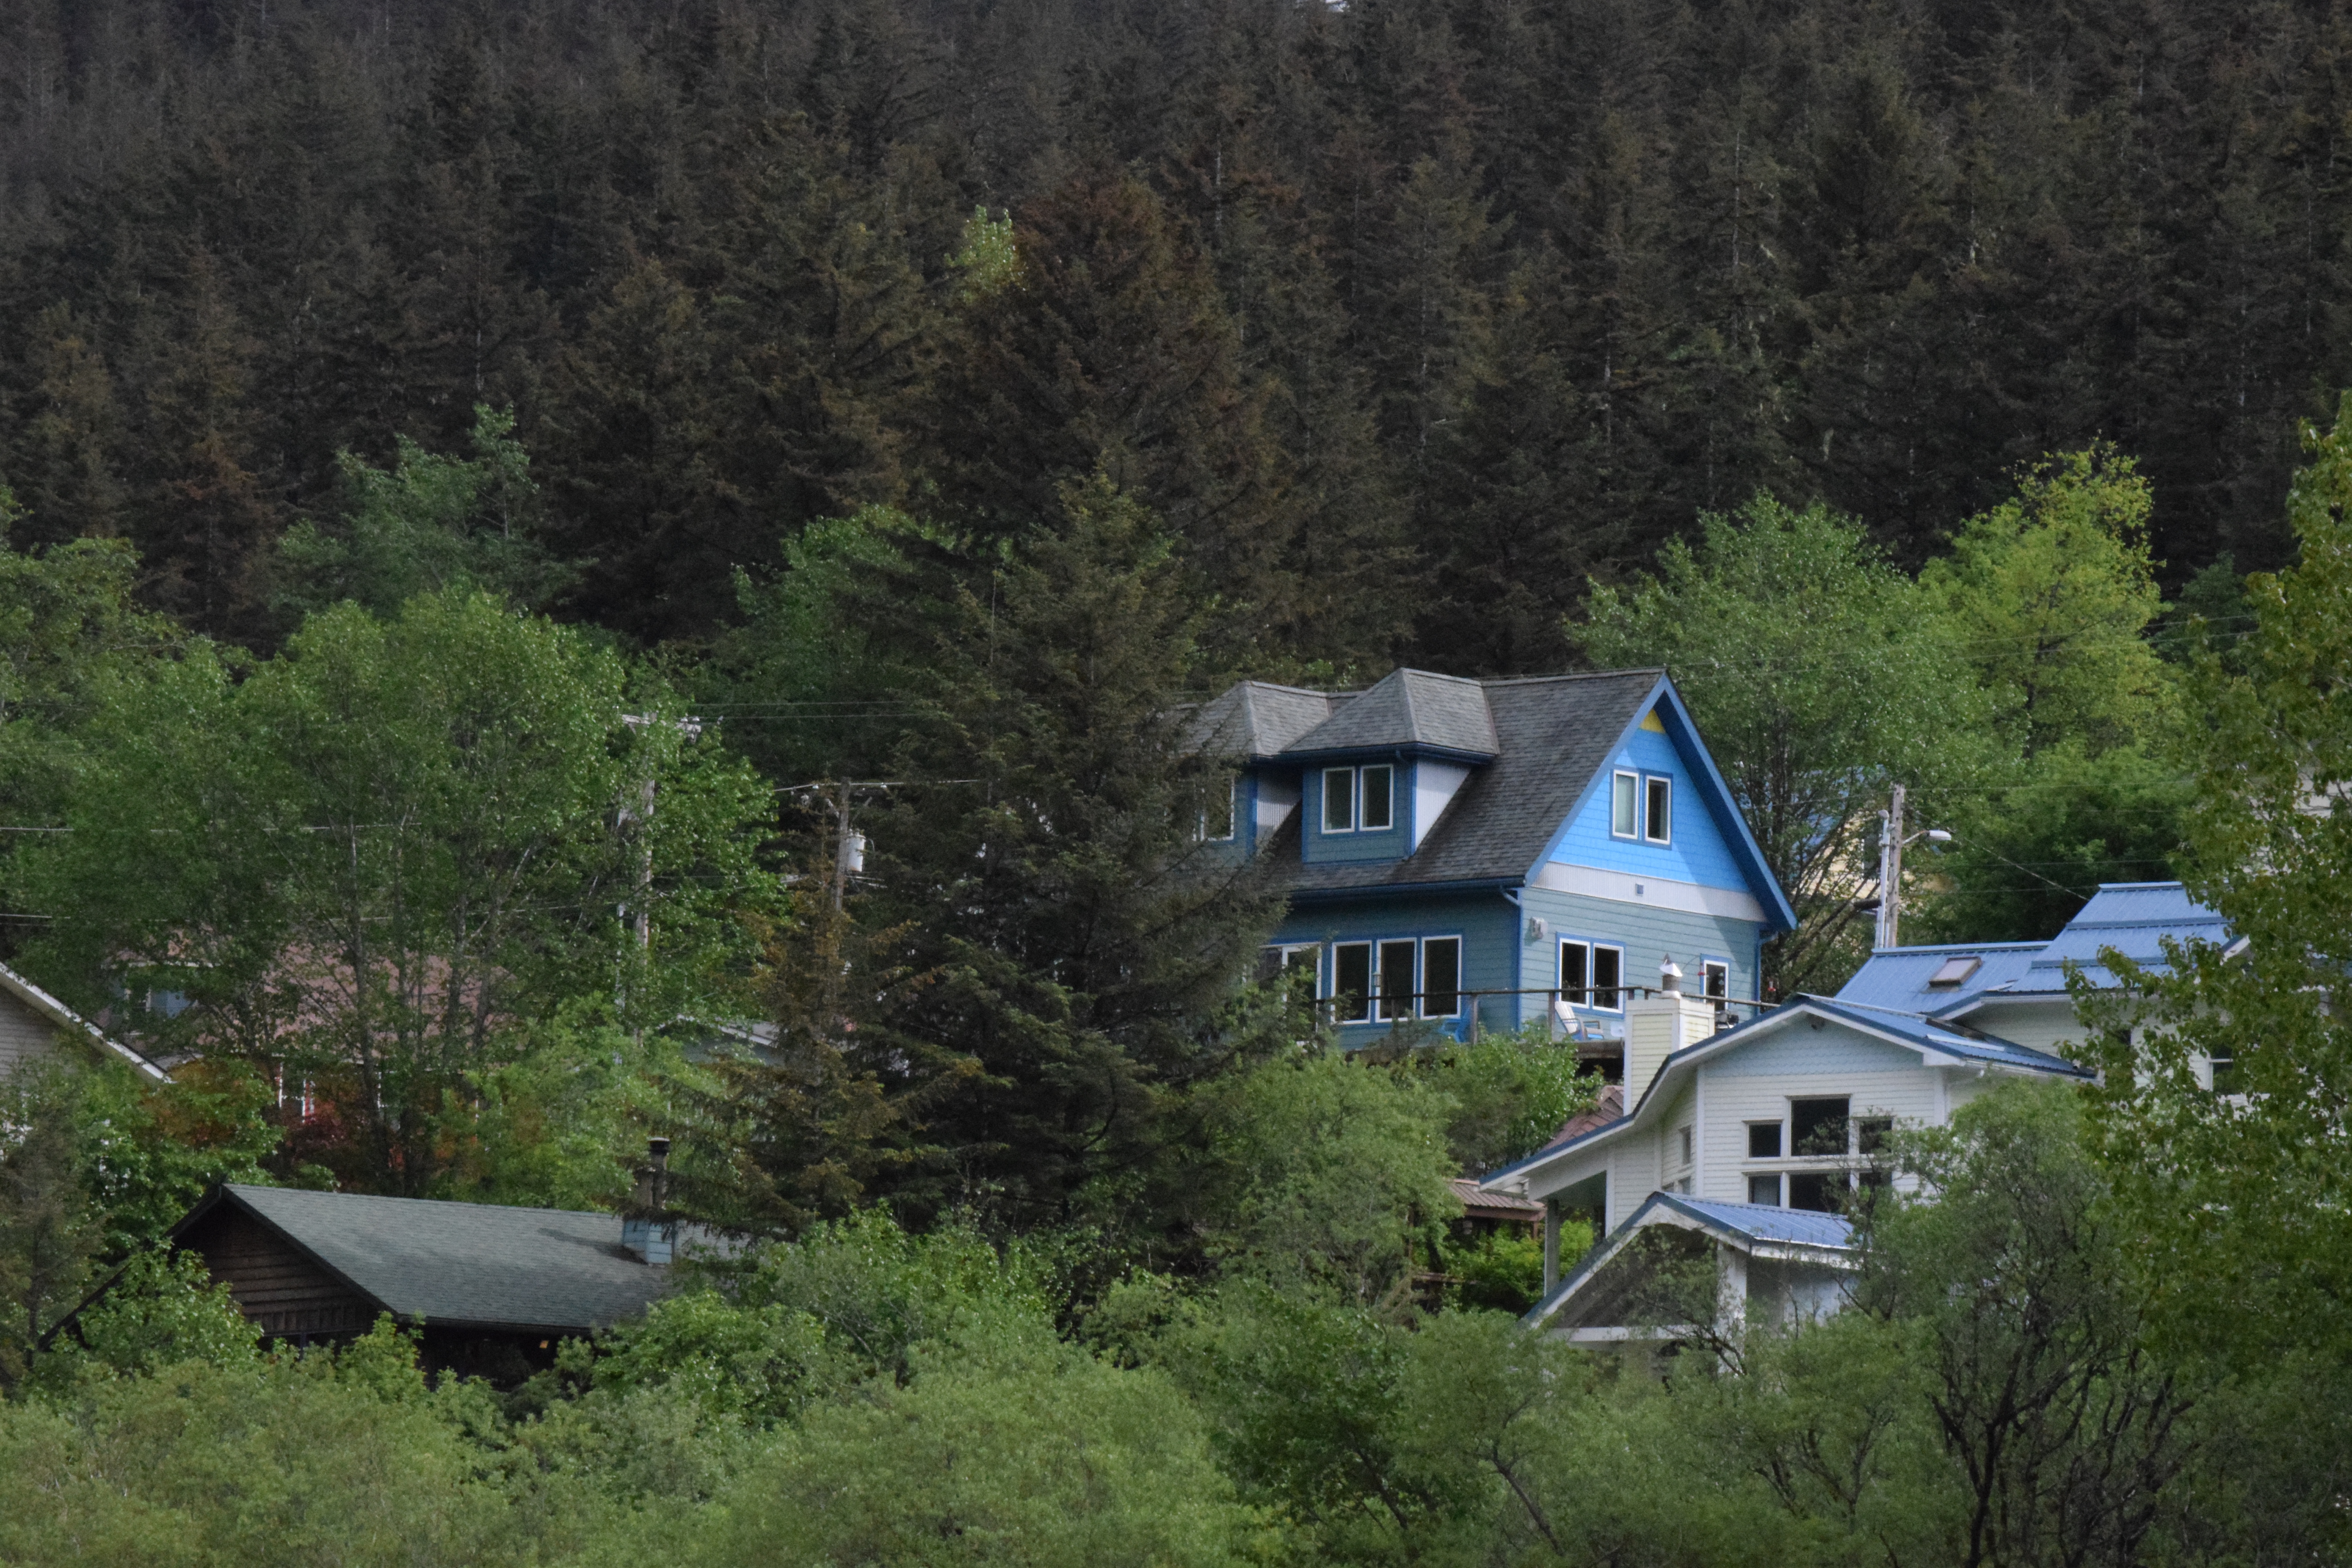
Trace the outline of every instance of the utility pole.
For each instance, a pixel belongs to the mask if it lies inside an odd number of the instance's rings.
[[[837,788],[834,799],[836,836],[835,863],[831,891],[831,907],[837,912],[844,908],[846,887],[850,877],[863,872],[866,843],[865,836],[853,830],[850,820],[851,785],[845,780]]]
[[[1893,784],[1889,808],[1884,816],[1881,843],[1880,889],[1874,948],[1891,948],[1899,945],[1901,856],[1906,842],[1904,831],[1905,785]]]

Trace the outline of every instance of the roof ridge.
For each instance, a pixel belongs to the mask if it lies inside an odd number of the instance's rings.
[[[1663,677],[1667,673],[1664,667],[1629,667],[1612,670],[1564,672],[1543,675],[1488,678],[1476,678],[1476,683],[1486,688],[1552,682],[1607,679],[1635,676]]]
[[[1958,952],[2038,950],[2047,947],[2054,938],[1994,942],[1960,942],[1932,944],[1906,944],[1890,947],[1875,947],[1871,951],[1874,958],[1883,954]]]
[[[223,1183],[222,1187],[230,1191],[295,1194],[304,1196],[352,1200],[369,1200],[405,1204],[428,1205],[474,1211],[488,1211],[612,1217],[613,1211],[595,1209],[568,1210],[543,1206],[476,1203],[462,1199],[407,1197],[390,1194],[238,1183]]]

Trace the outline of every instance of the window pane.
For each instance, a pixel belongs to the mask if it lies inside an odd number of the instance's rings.
[[[1384,1019],[1410,1017],[1412,1011],[1415,942],[1410,941],[1381,942],[1379,946],[1379,987],[1381,1003],[1380,1016]]]
[[[1587,991],[1589,984],[1589,950],[1583,942],[1563,941],[1560,945],[1559,986],[1567,1000],[1577,1005],[1591,1005],[1591,998]]]
[[[1647,782],[1648,792],[1646,829],[1647,837],[1651,841],[1668,842],[1671,836],[1671,779],[1652,776]]]
[[[1592,952],[1593,978],[1593,1006],[1612,1010],[1620,1008],[1622,1000],[1619,988],[1622,984],[1622,952],[1620,948],[1596,946]]]
[[[1728,968],[1727,964],[1710,962],[1703,966],[1705,995],[1719,1000],[1727,998]]]
[[[1287,954],[1284,949],[1270,946],[1261,949],[1256,972],[1256,979],[1262,984],[1271,981],[1280,974],[1287,965]]]
[[[1778,1173],[1749,1176],[1748,1182],[1748,1202],[1752,1205],[1777,1206],[1780,1204],[1780,1178]]]
[[[1440,938],[1425,941],[1423,954],[1422,1014],[1428,1017],[1453,1017],[1460,1012],[1460,939]]]
[[[1748,1157],[1752,1159],[1776,1159],[1780,1157],[1782,1127],[1777,1122],[1748,1124]]]
[[[1384,765],[1365,767],[1360,772],[1360,827],[1366,831],[1388,829],[1392,824],[1392,768]]]
[[[1612,816],[1612,831],[1617,836],[1632,837],[1637,835],[1637,776],[1630,773],[1617,773],[1613,778]]]
[[[1207,807],[1203,814],[1202,837],[1211,840],[1224,840],[1234,838],[1239,783],[1238,778],[1227,778],[1221,789],[1213,784],[1210,788]]]
[[[1864,1155],[1879,1154],[1886,1151],[1893,1127],[1893,1119],[1888,1117],[1870,1117],[1862,1119],[1857,1123],[1859,1152]]]
[[[1328,833],[1351,831],[1354,826],[1354,773],[1352,770],[1328,769],[1324,772],[1324,803],[1322,830]]]
[[[1792,1100],[1791,1104],[1791,1138],[1794,1152],[1798,1157],[1843,1155],[1848,1152],[1849,1100],[1843,1098]]]
[[[1844,1180],[1843,1173],[1791,1173],[1788,1179],[1788,1207],[1820,1212],[1836,1212],[1843,1196]]]
[[[1369,943],[1344,943],[1335,946],[1334,1016],[1341,1022],[1361,1021],[1369,1017],[1369,1000],[1371,990],[1371,949]]]

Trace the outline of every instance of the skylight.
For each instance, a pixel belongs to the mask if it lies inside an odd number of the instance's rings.
[[[1970,977],[1981,966],[1982,959],[1974,955],[1959,955],[1946,960],[1930,977],[1927,984],[1930,988],[1944,988],[1956,987]]]

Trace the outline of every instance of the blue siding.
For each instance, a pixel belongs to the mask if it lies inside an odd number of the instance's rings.
[[[1670,953],[1685,973],[1685,987],[1696,993],[1702,984],[1701,963],[1711,960],[1729,964],[1729,996],[1735,1000],[1754,1000],[1759,982],[1760,927],[1757,922],[1531,888],[1519,892],[1526,915],[1541,917],[1550,927],[1550,936],[1529,941],[1524,919],[1520,924],[1521,987],[1546,987],[1558,984],[1558,942],[1579,940],[1624,947],[1623,984],[1632,986],[1656,986],[1661,961]],[[1540,1018],[1546,998],[1523,997],[1523,1017]],[[1612,1021],[1621,1015],[1582,1010],[1581,1016]]]
[[[1517,912],[1496,893],[1317,903],[1291,910],[1270,941],[1278,944],[1319,943],[1322,947],[1321,985],[1328,993],[1332,978],[1332,943],[1458,935],[1463,941],[1463,986],[1465,991],[1502,991],[1516,986],[1515,934],[1520,923]],[[1342,1026],[1342,1038],[1351,1045],[1364,1043],[1391,1026],[1383,1021]],[[1486,1027],[1512,1027],[1504,999],[1488,999],[1481,1014]],[[1456,1034],[1467,1033],[1467,1007],[1463,1017],[1444,1026]]]
[[[1561,863],[1678,880],[1715,888],[1753,891],[1706,796],[1711,793],[1697,782],[1703,776],[1668,733],[1636,729],[1612,759],[1593,791],[1550,850],[1549,859]],[[1611,835],[1612,774],[1620,768],[1674,779],[1673,841],[1665,846]]]
[[[1326,835],[1322,830],[1323,768],[1307,769],[1304,778],[1302,858],[1308,863],[1343,863],[1401,859],[1411,848],[1412,771],[1409,763],[1395,762],[1392,784],[1391,825],[1388,829]],[[1389,760],[1377,757],[1367,760],[1377,764]]]

